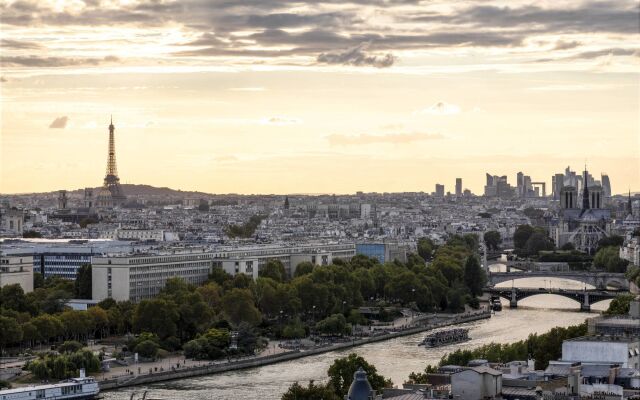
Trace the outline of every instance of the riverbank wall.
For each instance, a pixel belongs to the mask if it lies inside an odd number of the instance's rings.
[[[272,355],[252,357],[230,362],[218,363],[212,362],[201,366],[184,368],[160,372],[151,372],[147,374],[129,375],[99,382],[100,390],[105,391],[128,387],[137,386],[173,380],[189,378],[237,370],[259,367],[272,364],[284,362],[324,353],[352,348],[371,343],[382,341],[444,327],[490,318],[492,313],[485,311],[457,315],[440,322],[421,325],[383,334],[330,345],[311,349],[290,351]]]

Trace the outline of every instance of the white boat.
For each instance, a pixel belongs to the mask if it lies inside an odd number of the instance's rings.
[[[88,399],[94,399],[100,392],[99,386],[93,377],[86,377],[84,370],[80,370],[80,378],[74,378],[54,384],[49,384],[34,386],[23,387],[5,390],[0,390],[0,400],[64,400],[71,399],[75,400]]]

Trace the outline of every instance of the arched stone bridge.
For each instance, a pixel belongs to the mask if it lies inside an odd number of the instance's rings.
[[[590,311],[591,304],[614,298],[625,292],[621,291],[582,290],[581,291],[556,289],[514,288],[489,288],[484,291],[492,295],[501,297],[509,301],[511,308],[517,308],[518,301],[528,297],[544,294],[552,294],[562,296],[577,301],[580,305],[580,311]]]
[[[560,271],[556,272],[550,271],[520,271],[516,272],[490,272],[488,275],[488,282],[489,286],[494,286],[500,283],[507,282],[513,280],[529,278],[556,278],[577,281],[591,285],[600,290],[604,290],[610,287],[620,290],[629,290],[629,283],[624,273],[595,272],[591,271]]]

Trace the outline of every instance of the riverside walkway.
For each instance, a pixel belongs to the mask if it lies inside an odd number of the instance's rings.
[[[261,355],[221,361],[200,361],[186,360],[181,357],[171,361],[170,369],[154,367],[151,363],[129,367],[129,373],[123,375],[110,377],[99,381],[100,387],[102,391],[166,381],[194,377],[263,366],[297,359],[323,353],[345,349],[434,329],[488,318],[492,315],[489,311],[484,310],[448,316],[443,321],[435,322],[429,321],[428,317],[413,319],[410,324],[394,326],[391,331],[379,332],[371,336],[359,338],[353,337],[349,340],[303,350],[266,351]]]

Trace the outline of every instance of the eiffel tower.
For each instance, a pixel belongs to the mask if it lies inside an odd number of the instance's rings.
[[[109,140],[108,159],[106,171],[106,175],[104,179],[103,192],[108,191],[111,195],[111,200],[113,205],[119,205],[125,202],[126,198],[121,186],[117,171],[115,147],[115,142],[114,133],[115,129],[111,116],[111,121],[109,127]]]

